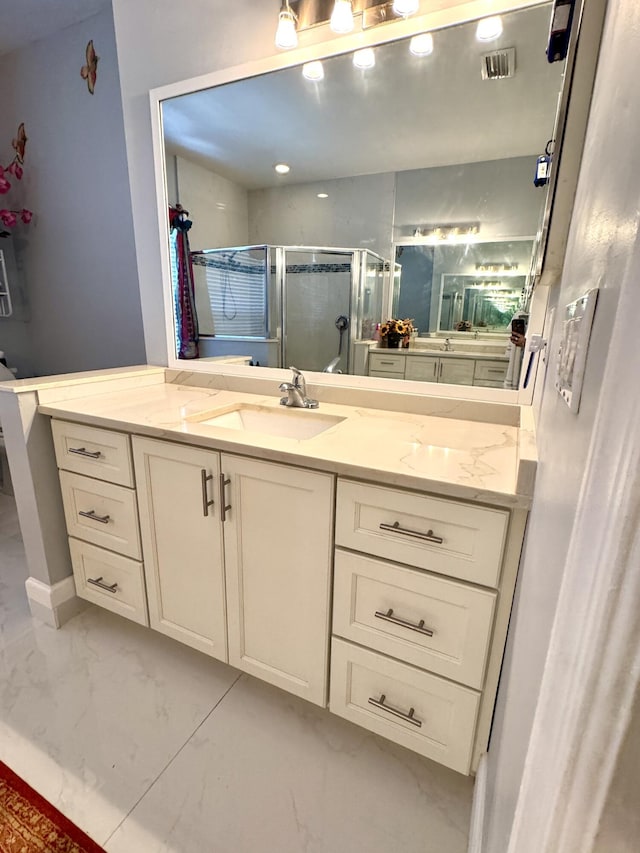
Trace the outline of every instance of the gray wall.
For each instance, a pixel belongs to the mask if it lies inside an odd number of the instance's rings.
[[[638,98],[640,7],[635,0],[610,0],[573,218],[560,290],[556,292],[557,316],[550,347],[550,360],[538,425],[539,470],[501,684],[488,765],[489,794],[484,853],[502,853],[506,851],[561,582],[577,502],[583,483],[584,465],[597,413],[613,322],[622,287],[637,286],[640,269],[631,274],[629,268],[638,236],[638,199],[640,195],[640,103]],[[580,412],[573,416],[553,388],[556,355],[561,332],[560,322],[563,307],[593,286],[602,288],[593,327]],[[627,797],[627,819],[631,827],[637,819],[637,800]],[[624,107],[624,120],[612,121],[612,98],[618,113]],[[636,764],[632,791],[637,792],[640,775]],[[629,786],[628,766],[619,768]],[[619,790],[615,801],[624,808]],[[600,848],[612,853],[616,848]]]
[[[32,225],[22,228],[18,254],[31,308],[31,318],[26,330],[34,373],[45,374],[145,363],[145,354],[130,201],[117,58],[112,14],[109,6],[100,14],[22,49],[0,57],[1,157],[6,159],[18,124],[24,120],[28,137],[24,179],[14,197],[1,197],[35,211]],[[92,38],[100,58],[95,96],[91,96],[80,74],[87,42]]]

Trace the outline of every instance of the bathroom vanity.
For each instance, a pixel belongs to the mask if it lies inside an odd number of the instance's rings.
[[[279,405],[279,395],[222,389],[220,377],[150,369],[140,376],[113,375],[38,389],[38,418],[51,424],[75,585],[78,596],[160,632],[305,699],[464,774],[472,773],[487,745],[536,461],[526,408],[430,398],[431,414],[414,414],[321,401],[319,410],[289,410]]]

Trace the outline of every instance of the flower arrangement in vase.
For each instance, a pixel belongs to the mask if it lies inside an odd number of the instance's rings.
[[[403,346],[408,345],[409,340],[414,328],[412,320],[407,318],[403,319],[397,319],[393,318],[388,320],[380,326],[380,336],[382,345],[391,348],[398,348],[402,340]]]

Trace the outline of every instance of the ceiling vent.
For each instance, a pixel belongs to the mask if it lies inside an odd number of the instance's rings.
[[[489,53],[482,55],[481,59],[482,67],[482,79],[487,80],[503,79],[513,77],[515,73],[515,48],[508,48],[508,49],[493,51]]]

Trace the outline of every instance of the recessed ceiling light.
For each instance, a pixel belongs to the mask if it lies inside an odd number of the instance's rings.
[[[291,167],[284,163],[279,163],[274,166],[275,171],[279,174],[283,175],[289,173]]]
[[[353,56],[353,63],[355,67],[362,69],[368,69],[375,66],[375,51],[371,48],[365,48],[355,52]]]
[[[434,45],[432,33],[423,33],[412,38],[410,42],[410,51],[413,55],[421,57],[430,55],[433,51]]]
[[[326,193],[318,193],[317,196],[320,199],[324,199],[328,198],[328,194]]]
[[[478,22],[476,34],[477,39],[481,41],[491,41],[496,39],[503,33],[503,24],[500,16],[492,16],[494,17],[484,18]]]
[[[314,81],[321,81],[324,77],[324,69],[321,61],[313,61],[303,64],[302,71],[303,75],[307,80]]]

